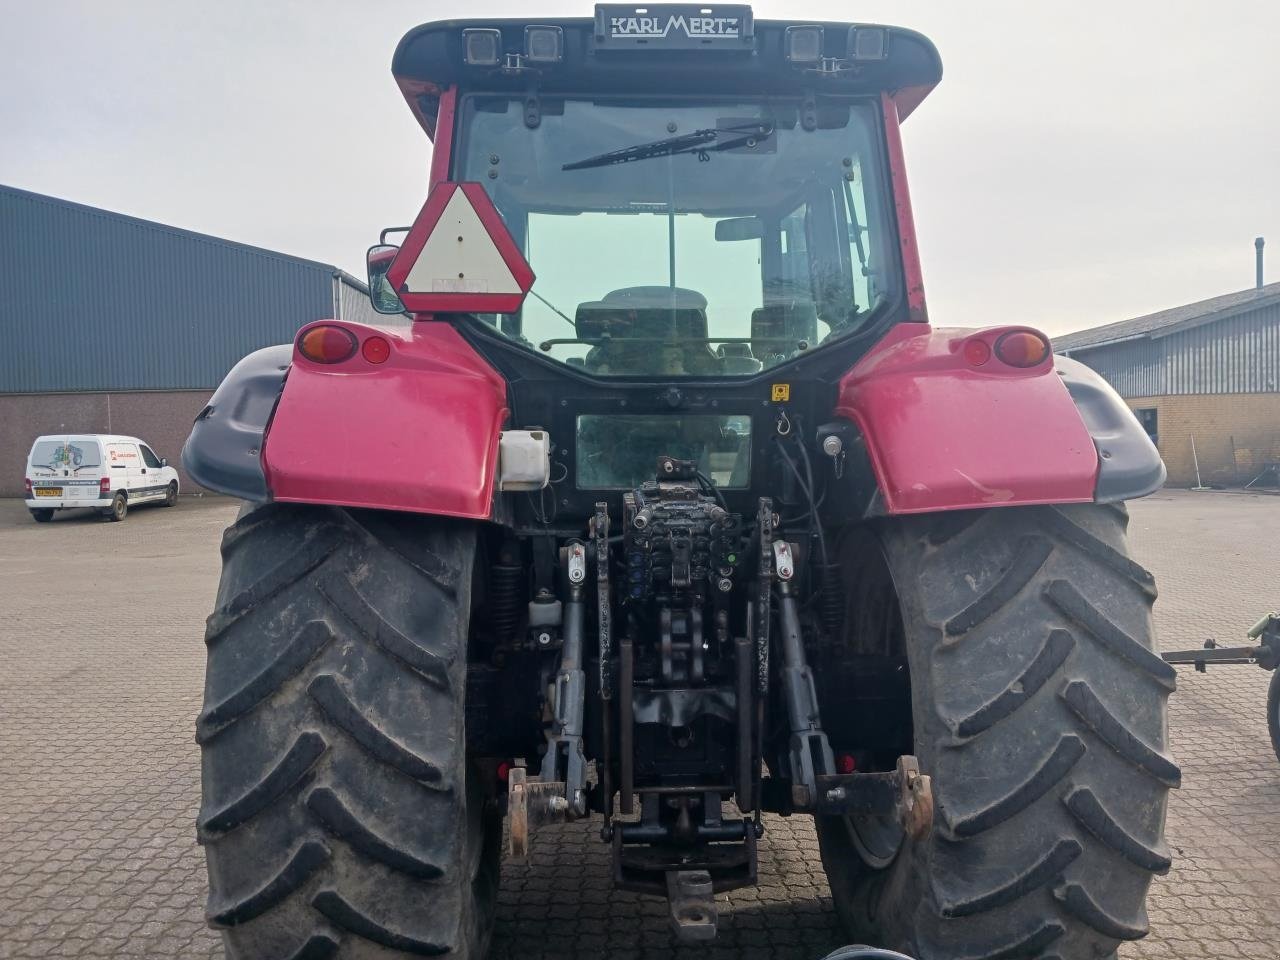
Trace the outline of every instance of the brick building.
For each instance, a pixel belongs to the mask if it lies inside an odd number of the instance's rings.
[[[1055,338],[1055,350],[1081,361],[1102,374],[1130,405],[1156,442],[1168,469],[1170,485],[1190,486],[1197,482],[1196,460],[1202,484],[1243,485],[1280,465],[1280,283],[1274,283]]]
[[[142,437],[175,466],[193,420],[227,371],[244,355],[263,346],[289,342],[302,324],[327,317],[386,324],[372,309],[364,284],[333,266],[0,185],[0,330],[4,330],[4,348],[0,350],[0,496],[20,496],[27,453],[37,435],[62,432],[128,434]]]

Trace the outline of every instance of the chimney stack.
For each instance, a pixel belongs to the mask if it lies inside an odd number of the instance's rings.
[[[1254,242],[1256,253],[1256,288],[1261,289],[1264,284],[1263,257],[1263,252],[1265,241],[1263,237],[1257,237]]]

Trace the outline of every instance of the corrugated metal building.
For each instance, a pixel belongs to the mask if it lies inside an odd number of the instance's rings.
[[[1196,463],[1202,483],[1246,484],[1280,461],[1280,283],[1274,283],[1055,338],[1055,350],[1080,360],[1102,374],[1128,402],[1157,441],[1173,484],[1190,485],[1197,482]]]
[[[121,433],[142,436],[175,465],[192,420],[226,372],[245,354],[264,346],[290,341],[301,324],[328,317],[386,324],[372,309],[363,283],[332,266],[0,185],[0,323],[5,346],[0,352],[0,496],[20,495],[26,454],[36,435],[61,431]]]

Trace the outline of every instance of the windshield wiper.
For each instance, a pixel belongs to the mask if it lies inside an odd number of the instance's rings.
[[[705,128],[686,134],[637,145],[605,153],[563,165],[562,170],[567,171],[598,167],[659,157],[691,153],[699,154],[699,159],[709,159],[709,152],[719,152],[742,146],[751,146],[774,133],[773,123],[761,121],[749,123],[729,125],[723,128]],[[726,138],[724,134],[735,134]]]
[[[530,288],[529,293],[563,319],[576,329],[576,325],[575,321],[549,301],[534,290]]]

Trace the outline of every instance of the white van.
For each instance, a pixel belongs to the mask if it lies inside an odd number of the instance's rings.
[[[179,486],[178,473],[138,438],[113,435],[52,435],[36,438],[28,458],[25,483],[26,504],[36,522],[49,522],[56,510],[71,508],[93,508],[114,521],[124,520],[130,507],[150,502],[172,507],[177,501]]]

